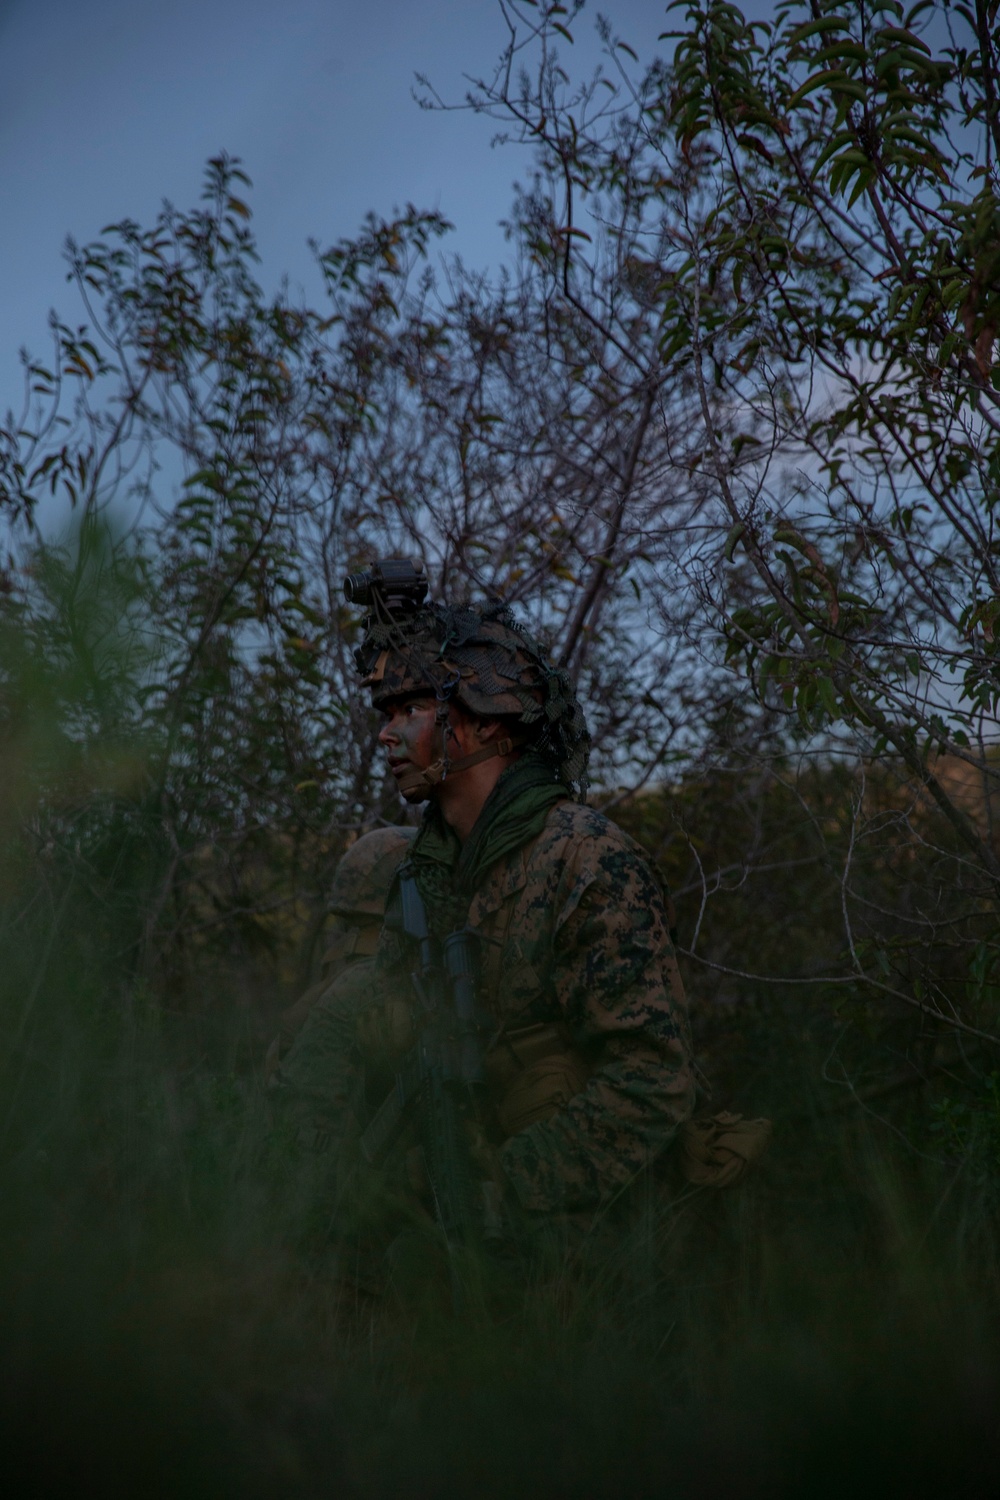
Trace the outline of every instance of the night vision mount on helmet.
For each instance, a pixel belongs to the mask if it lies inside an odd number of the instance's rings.
[[[556,777],[584,801],[590,740],[585,719],[566,671],[551,664],[536,639],[519,623],[508,605],[494,600],[481,606],[423,603],[428,587],[422,564],[396,558],[379,562],[345,580],[345,598],[369,608],[363,623],[364,639],[355,652],[357,668],[376,708],[398,698],[425,694],[437,699],[442,741],[442,756],[425,771],[417,771],[399,786],[407,800],[424,800],[440,781],[492,756],[529,746],[550,764]],[[510,721],[510,733],[471,755],[450,761],[447,752],[448,705],[453,701],[479,718]]]
[[[410,614],[423,604],[427,593],[428,585],[423,563],[418,560],[392,558],[372,564],[369,569],[351,574],[345,578],[343,588],[346,602],[371,609],[373,614],[381,614],[390,618]]]

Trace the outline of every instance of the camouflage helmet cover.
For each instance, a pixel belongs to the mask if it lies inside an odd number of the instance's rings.
[[[583,713],[565,670],[550,665],[541,647],[502,602],[479,607],[431,604],[402,619],[367,618],[365,638],[355,654],[363,686],[370,687],[375,708],[394,698],[427,693],[443,702],[455,701],[482,718],[511,717],[524,726],[535,747],[553,763],[563,781],[583,794],[587,786],[586,767],[590,741]]]
[[[377,828],[360,836],[343,855],[336,869],[328,903],[329,913],[346,918],[382,919],[393,878],[416,832],[415,828],[403,826]]]

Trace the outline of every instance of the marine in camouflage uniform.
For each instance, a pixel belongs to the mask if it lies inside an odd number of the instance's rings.
[[[317,1151],[354,1130],[362,1085],[356,1058],[360,1015],[371,1002],[374,957],[388,896],[397,868],[411,845],[416,829],[394,826],[374,830],[358,838],[338,863],[329,897],[328,943],[323,959],[321,976],[281,1018],[281,1031],[270,1046],[265,1063],[265,1077],[275,1111],[286,1123],[293,1123],[299,1143]]]
[[[370,615],[357,664],[385,721],[380,737],[404,798],[430,803],[404,867],[414,875],[433,933],[440,938],[466,925],[477,935],[481,966],[477,994],[491,1029],[486,1060],[489,1100],[481,1159],[523,1210],[542,1214],[593,1209],[614,1199],[636,1174],[660,1157],[692,1110],[695,1094],[685,1002],[662,891],[636,843],[598,812],[584,805],[589,736],[566,673],[549,665],[539,646],[502,605],[462,609],[430,604],[403,618]],[[403,930],[398,899],[391,899],[375,962],[379,1007],[409,992],[415,945]]]

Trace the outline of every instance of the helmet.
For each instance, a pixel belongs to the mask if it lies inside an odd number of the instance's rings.
[[[362,835],[348,849],[337,865],[327,909],[334,915],[349,919],[363,917],[382,919],[393,878],[416,832],[415,828],[394,826],[378,828]]]
[[[363,685],[371,688],[373,705],[379,707],[391,699],[419,693],[435,696],[443,706],[452,700],[481,718],[512,718],[524,729],[522,743],[529,742],[552,764],[561,780],[584,796],[587,783],[586,767],[590,741],[585,719],[566,671],[551,664],[538,644],[504,603],[491,603],[482,607],[431,604],[401,616],[368,616],[365,637],[355,654]]]

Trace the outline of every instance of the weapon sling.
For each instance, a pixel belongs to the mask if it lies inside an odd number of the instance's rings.
[[[437,1218],[448,1242],[468,1239],[482,1223],[479,1186],[473,1175],[464,1123],[465,1116],[476,1107],[475,1095],[483,1081],[483,1052],[475,999],[472,933],[458,930],[439,944],[431,937],[424,905],[413,875],[403,870],[399,882],[403,932],[417,944],[418,967],[411,976],[417,1004],[418,1034],[416,1043],[399,1068],[394,1086],[361,1136],[361,1154],[371,1165],[381,1163],[411,1110],[416,1117]]]

